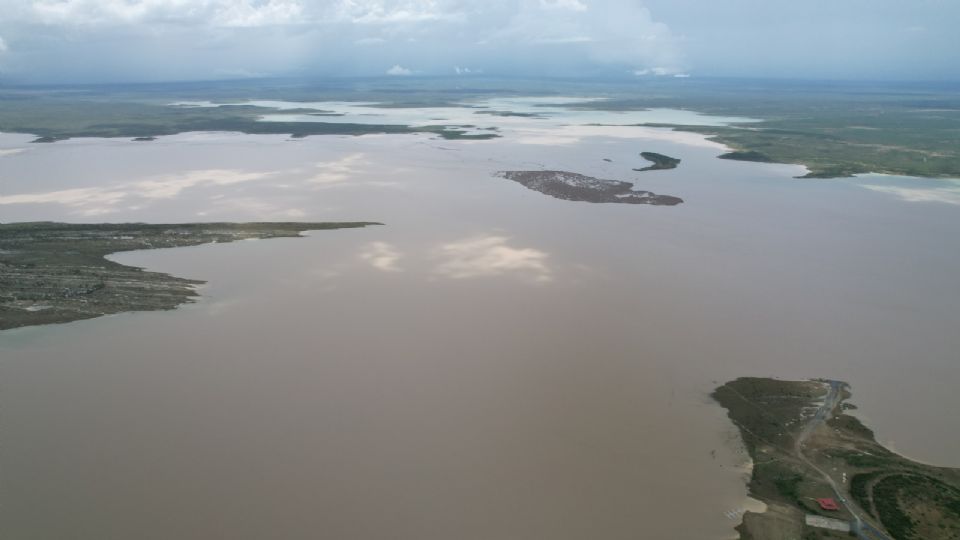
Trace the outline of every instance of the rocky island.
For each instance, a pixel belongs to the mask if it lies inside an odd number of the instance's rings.
[[[528,188],[559,199],[597,203],[641,204],[671,206],[677,205],[683,202],[682,198],[666,195],[660,195],[647,191],[633,190],[633,184],[629,182],[596,178],[572,172],[548,171],[504,171],[497,173],[497,176],[515,181]]]
[[[847,383],[825,380],[789,381],[761,378],[742,378],[722,385],[712,395],[727,411],[729,417],[738,428],[753,465],[749,486],[750,495],[768,505],[764,513],[747,512],[738,530],[743,540],[838,538],[854,537],[876,540],[960,539],[960,470],[933,466],[914,462],[894,453],[877,443],[871,430],[845,411],[855,408],[846,402],[851,395]]]
[[[203,282],[145,270],[116,263],[105,258],[108,254],[126,251],[187,246],[218,242],[300,236],[303,231],[362,227],[377,224],[369,222],[300,223],[295,222],[151,224],[72,224],[45,222],[0,224],[0,330],[18,327],[66,322],[128,311],[170,310],[197,297],[195,287]]]

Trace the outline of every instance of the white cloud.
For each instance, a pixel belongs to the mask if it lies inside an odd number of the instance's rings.
[[[315,167],[318,171],[306,180],[307,183],[322,186],[336,185],[345,182],[360,171],[358,165],[365,163],[365,155],[362,153],[354,153],[333,161],[316,163]]]
[[[595,40],[589,36],[582,35],[578,36],[570,36],[550,37],[538,38],[533,40],[534,43],[547,44],[566,44],[585,43],[589,43]]]
[[[458,7],[461,1],[439,0],[341,0],[336,2],[333,15],[336,20],[362,25],[386,25],[409,24],[443,21],[462,21],[466,15]]]
[[[960,185],[954,185],[950,187],[924,188],[912,188],[896,186],[864,185],[865,188],[874,191],[889,194],[908,202],[936,202],[956,205],[960,205]]]
[[[302,14],[304,7],[300,0],[267,0],[263,1],[249,0],[34,0],[31,5],[33,15],[40,22],[47,24],[86,25],[119,25],[142,23],[155,23],[192,24],[229,27],[251,27],[295,23]]]
[[[587,11],[587,6],[579,0],[539,0],[540,5],[542,8],[553,9],[565,9],[580,12]]]
[[[647,75],[660,76],[687,77],[689,75],[674,67],[655,66],[657,67],[654,67],[639,69],[633,71],[634,76],[649,76]]]
[[[150,199],[163,199],[176,197],[183,191],[190,188],[206,185],[215,186],[223,186],[261,180],[269,177],[273,173],[261,172],[248,172],[237,170],[231,170],[211,169],[190,171],[180,174],[160,176],[136,182],[128,185],[136,195]]]
[[[465,67],[455,66],[454,68],[454,72],[459,75],[470,74],[482,74],[484,70],[476,68],[469,68]]]
[[[402,270],[398,264],[401,257],[400,252],[392,245],[385,242],[379,241],[367,244],[362,250],[360,254],[360,258],[375,268],[385,272],[397,272]]]
[[[80,207],[88,205],[111,206],[123,200],[128,194],[122,190],[112,190],[108,188],[78,188],[72,189],[38,193],[34,193],[0,196],[0,205],[23,204],[59,204],[72,207]]]
[[[299,220],[304,218],[308,215],[303,209],[287,207],[269,202],[262,198],[252,197],[245,197],[217,196],[211,200],[205,210],[197,213],[198,216],[206,218],[212,216],[227,216],[227,219],[233,219],[237,216],[250,216],[254,219],[261,220],[269,220],[284,219]]]
[[[383,75],[385,50],[418,69],[395,65],[388,73],[397,75],[449,73],[450,65],[482,65],[495,74],[577,74],[597,65],[622,71],[648,66],[682,66],[677,39],[638,2],[617,0],[325,0],[0,0],[0,30],[8,39],[16,39],[17,62],[5,62],[5,73],[29,80],[66,82],[146,79],[161,80],[241,76],[298,74]]]
[[[188,189],[203,186],[224,186],[262,180],[275,174],[270,172],[247,172],[236,170],[196,170],[172,175],[164,175],[111,186],[83,188],[34,193],[0,196],[0,205],[23,204],[58,204],[76,209],[81,215],[99,215],[113,212],[120,203],[135,200],[143,201],[175,198]]]
[[[387,42],[385,38],[379,37],[368,37],[364,38],[358,39],[354,41],[354,45],[364,46],[368,46],[379,45]]]
[[[395,65],[388,69],[385,73],[392,76],[408,76],[413,74],[413,71],[407,68],[405,68],[399,65]]]
[[[7,44],[5,40],[0,35],[0,54],[6,53],[9,49]]]
[[[496,235],[487,235],[463,240],[442,245],[438,250],[438,257],[442,260],[435,270],[436,274],[453,279],[461,279],[481,277],[493,277],[509,274],[515,274],[527,277],[538,282],[552,281],[552,273],[547,264],[548,255],[543,251],[531,248],[518,248],[509,245],[509,238]]]

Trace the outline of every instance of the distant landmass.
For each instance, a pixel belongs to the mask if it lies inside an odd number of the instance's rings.
[[[639,204],[673,206],[683,202],[682,198],[666,195],[660,195],[647,191],[633,190],[634,184],[623,181],[600,179],[572,172],[549,171],[503,171],[496,174],[500,177],[515,181],[528,188],[559,199],[597,203]]]
[[[26,326],[59,323],[130,311],[170,310],[197,297],[195,287],[203,282],[140,269],[120,264],[103,258],[108,254],[126,251],[187,246],[218,242],[298,236],[304,231],[363,227],[376,224],[371,222],[268,223],[104,224],[75,224],[37,222],[0,224],[0,330]]]
[[[357,124],[333,122],[262,122],[263,109],[242,104],[245,100],[263,98],[308,102],[363,100],[384,108],[464,106],[465,101],[499,95],[597,94],[606,99],[568,104],[569,109],[589,111],[633,111],[654,108],[684,108],[708,114],[753,118],[761,121],[723,126],[660,124],[644,124],[703,134],[731,149],[723,159],[798,164],[808,168],[810,178],[830,178],[872,173],[942,178],[960,178],[960,148],[956,143],[956,127],[960,112],[956,90],[938,85],[915,85],[802,82],[787,84],[774,80],[754,81],[747,85],[717,81],[649,81],[658,90],[640,95],[613,85],[550,81],[548,89],[532,81],[513,90],[465,87],[462,77],[436,81],[426,89],[414,81],[390,81],[394,88],[380,88],[361,78],[326,87],[304,81],[286,84],[259,80],[212,82],[199,86],[183,83],[158,83],[136,88],[106,85],[88,87],[82,94],[41,87],[5,87],[0,90],[0,131],[33,134],[38,142],[53,142],[76,137],[151,137],[198,131],[221,131],[294,136],[428,133],[447,139],[484,140],[503,136],[497,133],[478,133],[465,127]],[[479,116],[539,118],[537,112],[496,109],[475,111]],[[164,104],[184,99],[209,100],[232,105],[228,107],[174,107]],[[306,108],[285,110],[318,117],[339,115]]]

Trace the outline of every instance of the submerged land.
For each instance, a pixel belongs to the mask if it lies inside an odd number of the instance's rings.
[[[76,224],[36,222],[0,224],[0,330],[26,326],[69,322],[122,312],[168,310],[194,300],[197,296],[196,287],[204,282],[145,270],[116,263],[105,258],[108,254],[126,251],[178,247],[243,240],[301,236],[304,231],[363,227],[375,224],[371,222],[331,222],[309,223],[287,222],[151,224]]]
[[[674,206],[683,202],[682,198],[666,195],[659,195],[648,191],[634,190],[632,183],[623,181],[600,179],[572,172],[547,170],[545,171],[501,171],[496,175],[516,182],[532,190],[563,200],[597,203],[611,203]]]
[[[846,402],[851,396],[848,385],[837,381],[784,381],[762,378],[741,378],[718,387],[712,396],[728,411],[729,417],[738,428],[753,464],[749,487],[750,495],[767,504],[767,510],[762,513],[746,513],[739,531],[743,540],[847,538],[910,540],[932,539],[949,540],[960,538],[960,470],[932,466],[911,461],[886,449],[875,440],[873,432],[848,412],[855,407]],[[832,499],[839,505],[837,510],[823,509],[817,499]]]

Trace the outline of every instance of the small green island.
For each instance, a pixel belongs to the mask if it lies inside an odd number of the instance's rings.
[[[126,251],[178,247],[243,240],[301,236],[303,231],[356,228],[380,224],[371,222],[302,222],[215,223],[157,224],[132,223],[124,224],[73,224],[46,222],[0,224],[0,330],[28,326],[69,322],[123,312],[169,310],[197,298],[196,287],[204,282],[145,270],[116,263],[105,258],[108,254]]]
[[[877,443],[871,430],[846,411],[856,408],[847,402],[851,395],[847,383],[827,380],[786,381],[764,378],[741,378],[718,387],[713,394],[738,429],[753,464],[749,487],[750,495],[766,504],[766,512],[746,512],[738,530],[742,540],[818,539],[855,537],[873,540],[960,539],[960,470],[917,463],[896,454]]]
[[[642,152],[640,155],[646,160],[652,163],[652,165],[646,167],[633,169],[634,171],[641,172],[659,170],[663,170],[676,169],[682,159],[680,159],[653,152]]]

